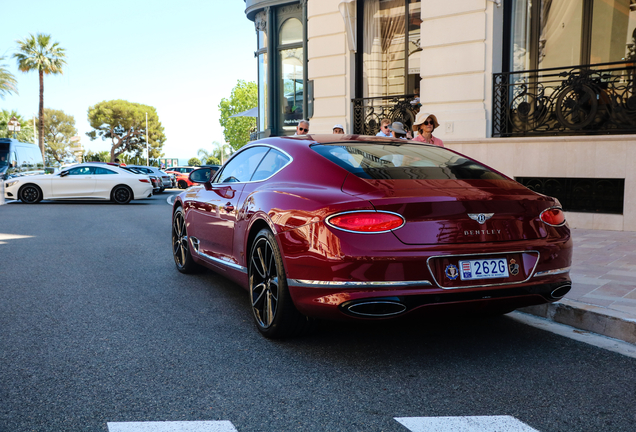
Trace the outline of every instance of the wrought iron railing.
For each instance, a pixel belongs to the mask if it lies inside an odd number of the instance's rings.
[[[493,74],[493,111],[492,128],[494,137],[508,137],[521,136],[636,133],[636,111],[635,62],[620,62],[565,68],[558,68]]]
[[[392,96],[373,97],[352,99],[353,105],[353,134],[374,135],[380,130],[380,124],[383,119],[387,118],[394,122],[402,122],[407,129],[411,128],[416,115],[419,109],[418,105],[410,103],[415,99],[415,95],[396,95]]]

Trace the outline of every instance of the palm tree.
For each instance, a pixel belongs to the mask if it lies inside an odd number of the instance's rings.
[[[200,159],[202,164],[207,164],[211,160],[210,159],[218,161],[212,152],[208,152],[208,151],[202,148],[200,148],[197,153]]]
[[[227,158],[227,156],[233,154],[233,148],[227,143],[221,144],[217,141],[213,141],[212,144],[214,147],[212,151],[208,151],[202,148],[198,150],[198,155],[201,159],[202,162],[206,161],[209,159],[216,159],[217,163],[222,165]]]
[[[5,94],[18,93],[16,85],[17,81],[14,76],[5,67],[8,65],[4,64],[0,64],[0,98],[4,100]],[[0,57],[0,62],[4,60],[4,57]]]
[[[37,35],[30,34],[30,36],[24,40],[17,42],[19,46],[19,52],[14,53],[13,57],[17,59],[19,70],[26,73],[36,69],[39,74],[39,84],[40,88],[39,97],[39,146],[43,156],[45,155],[43,138],[44,116],[44,105],[43,101],[44,83],[44,74],[63,74],[62,67],[66,64],[65,57],[66,59],[65,49],[60,47],[57,42],[52,43],[50,35],[38,33]]]

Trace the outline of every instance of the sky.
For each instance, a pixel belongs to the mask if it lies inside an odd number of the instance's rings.
[[[2,62],[18,81],[18,95],[7,95],[0,102],[0,109],[15,110],[24,118],[30,118],[38,112],[39,88],[37,71],[26,73],[20,72],[12,55],[17,49],[17,40],[25,40],[30,34],[47,33],[66,50],[67,62],[62,75],[44,75],[44,108],[58,109],[74,116],[83,147],[92,151],[110,150],[110,141],[92,140],[85,134],[91,130],[87,118],[88,107],[105,100],[122,99],[155,107],[167,138],[163,148],[164,157],[177,158],[184,163],[201,149],[211,150],[213,141],[224,142],[218,106],[222,98],[228,98],[238,80],[257,81],[257,66],[254,54],[256,43],[254,24],[245,17],[245,0],[184,0],[180,1],[148,0],[110,0],[106,2],[79,0],[37,0],[2,4],[2,23],[0,27],[0,55],[6,58]]]

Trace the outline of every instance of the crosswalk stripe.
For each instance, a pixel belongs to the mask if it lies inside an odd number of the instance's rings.
[[[465,417],[399,417],[393,418],[412,432],[540,432],[511,416],[467,416]],[[107,422],[108,432],[239,432],[230,421],[189,421],[155,422]]]
[[[466,417],[407,417],[393,418],[412,432],[498,432],[502,431],[509,432],[540,432],[511,416],[470,416]]]
[[[107,422],[108,432],[238,432],[230,421],[175,421],[171,422]]]

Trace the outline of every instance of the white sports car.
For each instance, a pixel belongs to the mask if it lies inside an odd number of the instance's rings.
[[[43,200],[85,199],[110,200],[119,204],[127,204],[133,199],[144,199],[152,196],[153,187],[148,176],[136,174],[115,165],[100,163],[83,163],[69,167],[56,174],[15,177],[4,181],[5,190],[4,195],[6,199],[18,199],[25,203],[37,203]]]

